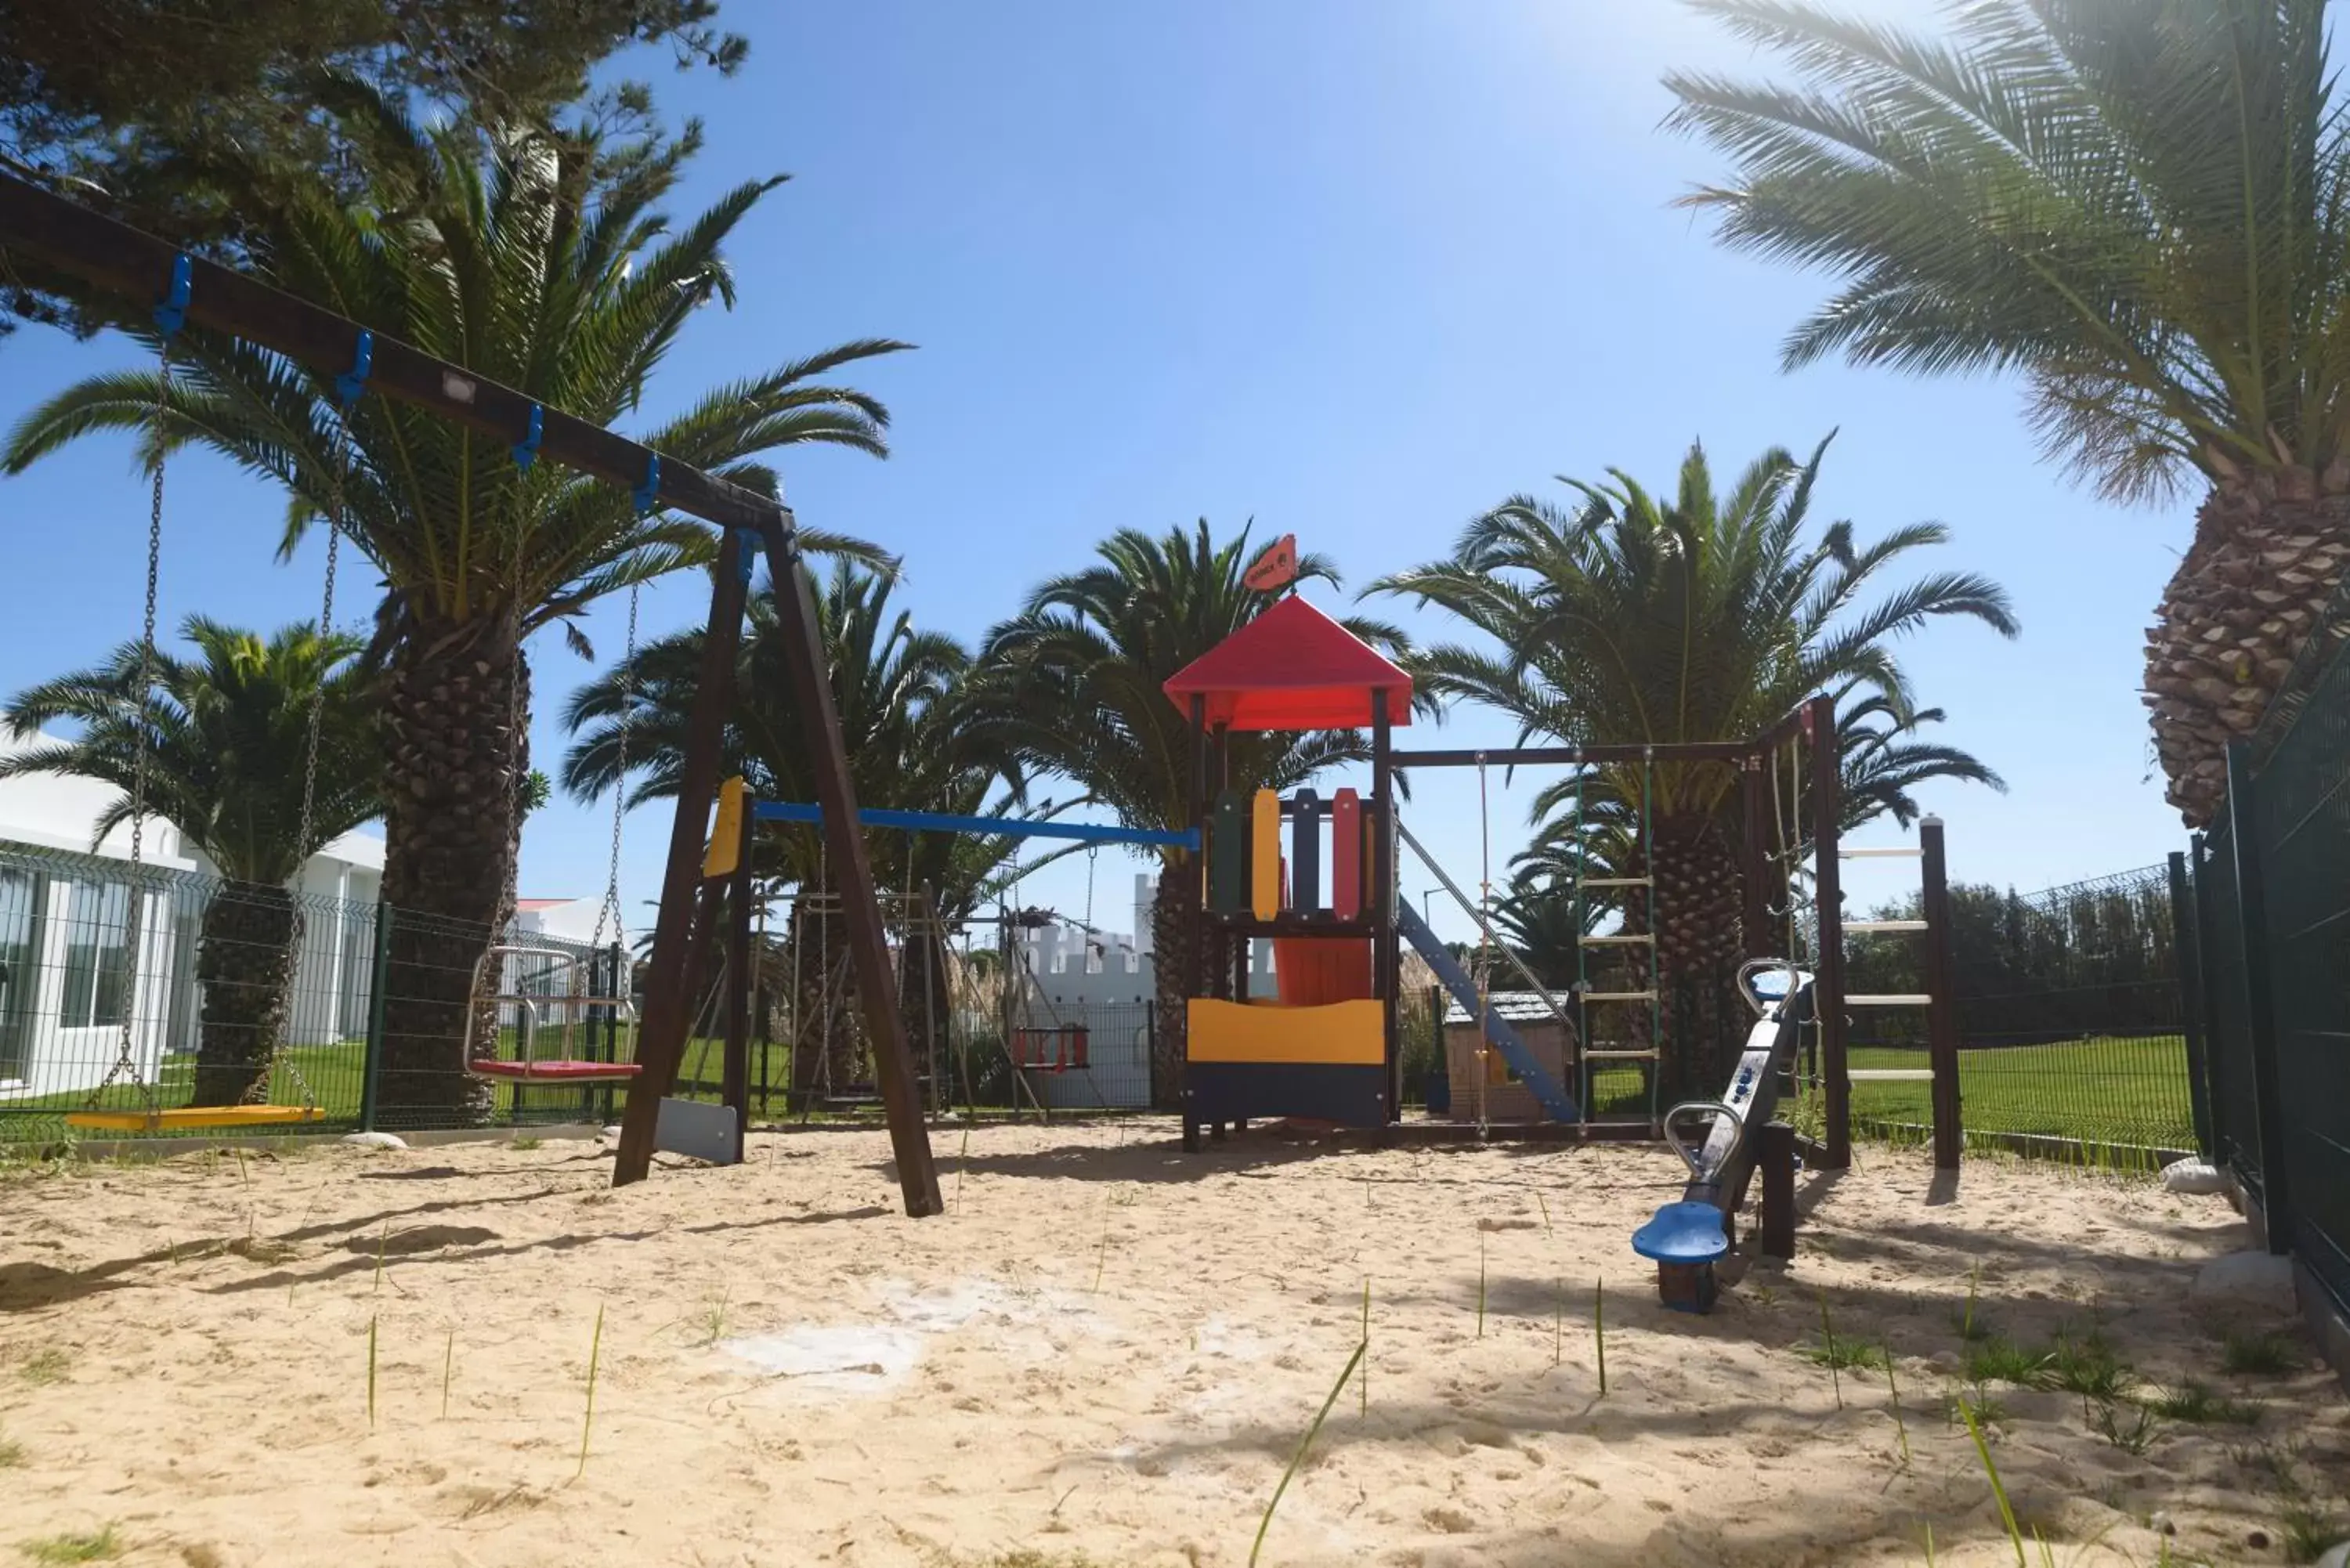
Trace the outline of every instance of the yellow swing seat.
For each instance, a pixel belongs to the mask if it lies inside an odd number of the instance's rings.
[[[88,1129],[139,1132],[193,1128],[225,1128],[305,1123],[324,1120],[324,1112],[314,1106],[260,1105],[189,1106],[155,1110],[84,1110],[68,1113],[65,1118],[68,1126]]]

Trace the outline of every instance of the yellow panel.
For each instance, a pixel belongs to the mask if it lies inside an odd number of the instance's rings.
[[[713,878],[732,874],[737,867],[742,839],[743,820],[747,796],[747,782],[739,775],[724,781],[720,787],[716,819],[703,865],[703,877]]]
[[[1187,1005],[1187,1054],[1189,1060],[1205,1063],[1273,1063],[1340,1064],[1380,1064],[1386,1060],[1383,1004],[1374,998],[1308,1007],[1263,1006],[1211,999],[1191,999]]]
[[[93,1129],[129,1131],[171,1130],[175,1128],[231,1127],[309,1122],[323,1119],[323,1112],[315,1107],[277,1106],[180,1106],[153,1112],[87,1110],[69,1113],[65,1119],[72,1127]]]
[[[1281,912],[1280,865],[1280,796],[1272,789],[1260,789],[1253,796],[1252,813],[1252,905],[1254,917],[1270,921]]]

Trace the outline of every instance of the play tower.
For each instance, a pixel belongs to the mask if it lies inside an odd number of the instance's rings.
[[[1379,1129],[1395,1119],[1400,1087],[1394,1018],[1398,970],[1391,730],[1410,721],[1409,675],[1294,591],[1168,680],[1163,690],[1190,718],[1192,813],[1204,838],[1189,977],[1182,1114],[1186,1147],[1197,1147],[1201,1130],[1262,1116],[1298,1116]],[[1372,784],[1368,796],[1346,787],[1326,799],[1304,787],[1288,796],[1234,784],[1235,759],[1256,733],[1369,730]],[[1262,937],[1275,944],[1276,994],[1251,995],[1247,943]]]

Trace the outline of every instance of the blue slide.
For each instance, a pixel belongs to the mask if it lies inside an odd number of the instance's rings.
[[[1576,1105],[1555,1076],[1538,1061],[1512,1027],[1497,1014],[1488,1013],[1483,1018],[1483,1034],[1554,1120],[1571,1123],[1581,1120]],[[1407,899],[1398,901],[1399,932],[1429,965],[1455,1001],[1473,1018],[1481,1012],[1480,997],[1471,976],[1441,943]]]

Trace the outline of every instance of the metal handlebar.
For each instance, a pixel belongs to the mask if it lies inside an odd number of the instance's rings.
[[[1690,1113],[1703,1113],[1714,1117],[1728,1117],[1735,1130],[1735,1137],[1728,1153],[1733,1157],[1745,1137],[1743,1119],[1736,1109],[1725,1103],[1712,1100],[1694,1100],[1676,1104],[1666,1112],[1661,1122],[1662,1130],[1668,1141],[1687,1165],[1693,1180],[1711,1180],[1712,1174],[1704,1168],[1698,1155],[1683,1139],[1675,1127],[1675,1119]],[[1708,1124],[1708,1137],[1711,1132],[1711,1124]]]
[[[1792,959],[1765,958],[1745,961],[1737,972],[1737,991],[1759,1018],[1767,1018],[1775,1003],[1766,1004],[1747,983],[1751,975],[1772,971],[1783,971],[1789,976],[1789,990],[1782,1002],[1793,997],[1798,989],[1797,979],[1800,972]]]

